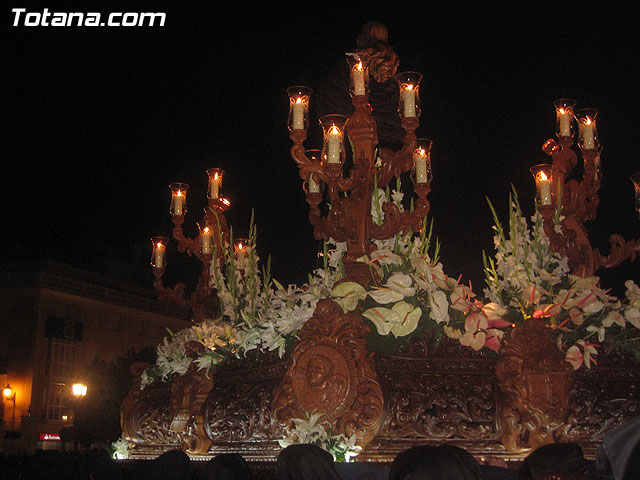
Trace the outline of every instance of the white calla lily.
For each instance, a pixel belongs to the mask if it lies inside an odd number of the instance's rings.
[[[367,293],[363,286],[355,282],[344,282],[335,286],[331,291],[331,295],[336,303],[340,305],[345,313],[347,313],[353,310],[357,307],[359,301],[366,298]]]

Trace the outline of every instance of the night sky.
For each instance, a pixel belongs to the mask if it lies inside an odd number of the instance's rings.
[[[475,7],[447,2],[446,10],[433,2],[416,9],[359,10],[306,10],[282,4],[260,7],[209,1],[210,9],[196,9],[183,2],[77,2],[73,5],[52,1],[41,4],[25,2],[28,11],[130,11],[165,11],[165,27],[13,27],[13,4],[2,7],[5,27],[10,34],[4,53],[5,129],[4,170],[3,258],[10,260],[43,256],[87,266],[106,256],[147,265],[153,235],[171,235],[169,182],[183,181],[191,185],[187,223],[194,226],[205,204],[206,168],[219,167],[226,171],[223,193],[233,203],[227,217],[236,235],[247,234],[252,208],[258,229],[258,250],[264,260],[271,254],[273,275],[282,283],[303,282],[315,265],[318,242],[314,241],[297,167],[289,156],[286,88],[291,85],[317,87],[328,70],[354,48],[357,31],[366,20],[377,20],[388,26],[390,42],[400,57],[399,71],[416,70],[425,75],[421,87],[422,113],[418,135],[434,139],[431,212],[446,274],[472,281],[476,291],[483,286],[482,251],[493,252],[488,196],[506,221],[508,194],[514,184],[528,216],[533,210],[534,183],[528,168],[549,161],[540,146],[554,134],[555,114],[552,101],[563,97],[576,98],[579,107],[598,108],[598,129],[603,147],[599,217],[589,228],[594,244],[608,252],[607,235],[616,232],[627,238],[640,236],[640,223],[633,207],[633,188],[629,176],[640,169],[640,89],[631,68],[638,63],[637,34],[626,11],[606,11],[585,2],[563,2],[561,8],[497,9],[484,2]],[[638,278],[639,264],[625,266],[616,278]]]

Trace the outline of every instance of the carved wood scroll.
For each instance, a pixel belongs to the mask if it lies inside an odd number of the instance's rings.
[[[502,349],[502,357],[496,367],[496,374],[502,397],[499,419],[502,432],[502,442],[507,450],[514,453],[536,448],[541,445],[566,440],[570,426],[567,421],[571,406],[571,381],[569,375],[571,368],[555,345],[549,338],[549,333],[540,320],[527,319],[523,325],[513,330]]]
[[[294,350],[291,363],[280,385],[274,393],[273,409],[275,417],[281,424],[291,426],[291,418],[306,418],[313,412],[323,414],[317,422],[328,422],[334,434],[356,435],[357,444],[363,447],[373,439],[382,424],[384,409],[384,401],[382,391],[378,382],[372,358],[367,353],[365,337],[369,328],[359,315],[344,314],[340,306],[331,300],[323,300],[318,303],[314,316],[305,324],[300,334],[301,341]]]

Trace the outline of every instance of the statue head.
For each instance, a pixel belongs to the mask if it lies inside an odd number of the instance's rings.
[[[306,369],[306,380],[310,387],[320,387],[324,385],[331,376],[333,368],[330,360],[322,354],[316,354],[309,359]]]

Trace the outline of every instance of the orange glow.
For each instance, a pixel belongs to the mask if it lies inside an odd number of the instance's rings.
[[[541,171],[539,174],[539,178],[541,181],[545,181],[549,179],[548,178],[544,171]]]
[[[79,383],[77,383],[72,385],[72,391],[73,395],[78,397],[80,396],[84,397],[87,393],[87,385]]]
[[[4,387],[3,392],[4,397],[8,398],[12,396],[13,391],[11,387],[8,385]]]
[[[206,226],[203,230],[203,234],[206,235],[208,235],[210,231],[210,230],[208,226]]]
[[[156,247],[159,249],[163,249],[164,247],[163,243],[161,242],[157,242]]]
[[[591,125],[592,123],[591,119],[588,116],[586,119],[586,125]]]
[[[339,135],[340,133],[340,129],[335,125],[333,125],[330,130],[329,133],[329,134],[334,135]]]
[[[410,84],[409,84],[407,85],[406,85],[405,89],[407,90],[411,90],[410,91],[414,89],[414,85]]]
[[[565,108],[560,108],[559,111],[560,114],[564,114],[566,113],[564,109]]]
[[[224,198],[223,199],[222,197],[221,202],[224,204],[228,206],[230,205],[230,201],[228,199]]]
[[[298,97],[296,100],[296,104],[301,104],[302,102],[302,97]]]
[[[355,65],[355,69],[362,71],[363,70],[363,66],[361,61],[359,62],[357,62],[359,63]]]
[[[176,196],[183,196],[183,192],[180,190],[179,189],[176,193]]]

